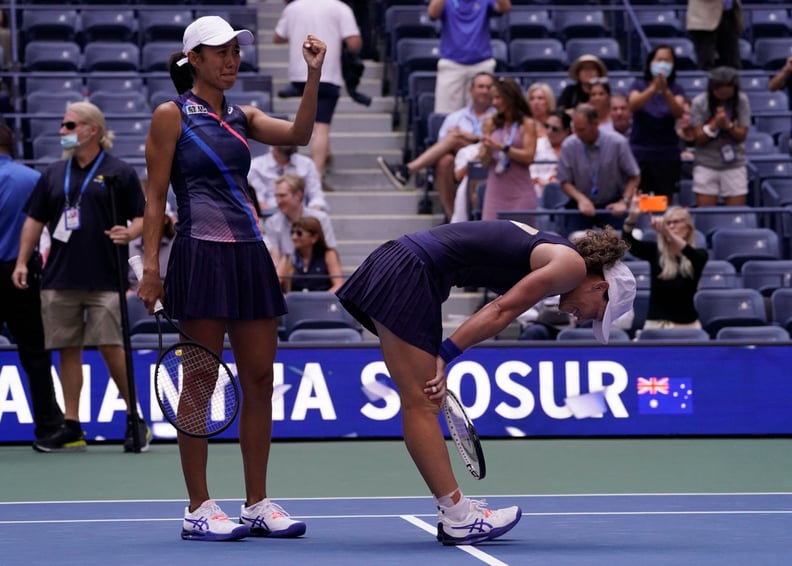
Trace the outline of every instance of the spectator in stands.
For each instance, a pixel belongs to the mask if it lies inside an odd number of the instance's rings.
[[[235,85],[241,61],[239,45],[253,45],[256,37],[248,30],[235,30],[219,16],[203,16],[190,23],[184,31],[181,52],[172,53],[167,64],[177,94],[172,100],[160,104],[154,111],[145,148],[149,182],[144,223],[144,270],[137,294],[151,311],[160,299],[184,331],[218,354],[222,352],[226,331],[233,351],[242,396],[238,429],[244,474],[245,501],[241,507],[238,522],[232,522],[210,496],[207,478],[208,440],[178,433],[177,440],[189,500],[181,526],[182,540],[207,541],[237,540],[246,536],[295,537],[305,534],[306,523],[293,520],[283,508],[268,497],[267,477],[272,428],[272,397],[279,317],[287,311],[281,287],[257,222],[255,199],[248,190],[246,178],[250,163],[249,138],[270,145],[306,145],[311,138],[326,47],[321,39],[309,34],[300,39],[306,84],[294,121],[275,119],[252,105],[227,105],[226,94]],[[169,181],[178,199],[179,222],[164,287],[160,279],[158,254]],[[201,378],[192,372],[185,372],[185,379]]]
[[[676,132],[679,139],[679,144],[680,156],[682,164],[681,175],[681,179],[692,179],[692,169],[694,158],[696,142],[694,129],[689,128],[691,116],[691,99],[685,98],[683,104],[683,113],[677,121],[676,128]]]
[[[741,92],[738,70],[728,67],[718,67],[709,72],[707,91],[694,97],[691,107],[691,120],[686,132],[695,138],[696,146],[693,173],[693,190],[696,194],[696,206],[716,206],[721,198],[726,205],[743,206],[747,201],[748,185],[745,150],[744,144],[751,121],[751,113],[748,97]]]
[[[566,86],[562,91],[557,102],[557,106],[572,114],[577,106],[582,103],[588,102],[592,84],[607,79],[608,69],[601,59],[593,55],[587,54],[583,54],[569,67],[569,76],[574,82]]]
[[[553,112],[547,117],[544,127],[547,134],[537,139],[537,149],[534,162],[530,167],[531,175],[538,198],[542,197],[546,184],[557,182],[558,164],[562,143],[571,133],[571,125],[572,119],[570,115],[562,110],[558,109]]]
[[[614,132],[611,116],[610,97],[610,85],[606,82],[599,81],[591,85],[591,89],[589,95],[589,104],[595,108],[597,112],[600,131],[605,131]]]
[[[743,29],[741,0],[688,0],[686,16],[686,29],[695,47],[697,63],[701,70],[710,70],[716,66],[741,67],[741,58],[739,48],[739,39]]]
[[[613,126],[613,130],[629,138],[632,125],[632,114],[629,107],[627,94],[620,92],[610,94],[610,116]]]
[[[275,196],[277,203],[278,211],[265,220],[264,227],[264,238],[274,263],[279,268],[278,275],[283,276],[282,270],[288,265],[288,260],[292,255],[294,250],[291,229],[294,222],[306,216],[317,218],[322,226],[325,240],[328,247],[336,250],[336,240],[330,218],[325,212],[305,207],[304,202],[305,182],[303,178],[298,175],[287,173],[277,179],[275,185]]]
[[[309,157],[297,153],[297,146],[273,146],[270,152],[252,159],[248,179],[249,186],[254,190],[261,210],[270,210],[276,208],[275,189],[275,183],[277,179],[286,173],[292,173],[301,176],[305,182],[305,206],[328,213],[329,208],[322,187],[321,179],[314,163]]]
[[[482,211],[482,220],[497,219],[497,212],[503,210],[528,210],[535,209],[537,205],[536,193],[531,179],[530,166],[533,162],[536,150],[536,125],[519,84],[511,77],[500,77],[492,87],[492,100],[496,113],[492,120],[495,130],[491,135],[482,135],[482,148],[479,155],[480,161],[489,168],[486,184],[486,191]]]
[[[492,54],[489,23],[490,17],[508,12],[511,8],[511,0],[484,0],[480,2],[434,0],[430,0],[427,10],[430,19],[441,21],[440,46],[435,93],[435,112],[449,114],[463,108],[469,104],[468,91],[464,88],[473,81],[477,74],[482,72],[492,74],[496,67],[496,61]]]
[[[321,224],[317,218],[305,216],[292,223],[291,236],[293,242],[294,252],[290,257],[284,257],[288,264],[283,271],[282,285],[285,292],[294,291],[336,291],[343,283],[342,269],[337,252],[327,246]]]
[[[540,83],[534,83],[526,90],[526,97],[531,114],[536,123],[538,137],[546,136],[545,125],[548,117],[556,108],[555,96],[551,86],[546,83],[538,82]]]
[[[27,376],[35,428],[34,435],[37,443],[59,430],[63,423],[63,413],[56,403],[51,371],[51,354],[45,347],[44,330],[42,325],[40,289],[42,258],[38,252],[32,252],[27,265],[27,288],[19,289],[13,285],[12,276],[19,252],[20,235],[25,219],[23,209],[40,176],[39,172],[14,161],[14,138],[12,130],[7,125],[0,123],[0,225],[4,226],[0,238],[0,329],[5,323],[16,345],[20,362]]]
[[[679,147],[679,139],[676,132],[676,122],[684,112],[684,89],[675,82],[676,73],[673,49],[662,44],[655,47],[647,56],[643,77],[636,79],[630,87],[629,102],[633,118],[633,123],[630,138],[630,147],[641,170],[641,183],[639,189],[644,194],[666,195],[670,198],[678,192],[681,173],[681,163]]]
[[[444,211],[448,218],[452,217],[456,190],[454,178],[454,156],[461,148],[478,142],[482,132],[481,124],[485,116],[494,111],[492,104],[492,96],[493,76],[488,72],[477,72],[470,83],[470,105],[446,115],[438,134],[438,141],[417,157],[405,165],[388,164],[381,155],[377,160],[379,167],[394,187],[398,189],[404,189],[412,174],[434,165],[435,171],[435,187],[439,194]]]
[[[451,223],[480,219],[481,208],[478,199],[478,186],[486,181],[487,170],[478,159],[482,148],[482,141],[461,148],[456,154],[454,160],[454,178],[457,183],[453,214],[450,219]],[[486,116],[482,122],[481,128],[482,136],[491,134],[494,130],[493,120],[495,113],[493,112]]]
[[[339,0],[324,0],[318,3],[311,0],[294,0],[288,1],[276,25],[273,39],[275,43],[289,43],[289,56],[288,75],[296,94],[301,95],[306,83],[303,55],[303,46],[304,38],[311,34],[324,39],[328,49],[323,68],[319,91],[319,99],[311,144],[311,155],[319,175],[324,182],[326,165],[330,155],[330,125],[340,94],[340,90],[344,83],[341,70],[342,44],[352,53],[358,53],[362,47],[362,38],[353,13],[349,6]]]
[[[567,208],[577,208],[581,214],[565,216],[567,233],[608,225],[621,229],[629,200],[635,195],[640,179],[640,170],[629,148],[628,140],[621,135],[611,132],[600,132],[598,125],[598,115],[596,109],[587,103],[576,108],[572,118],[574,135],[567,138],[562,144],[558,168],[558,180],[563,190],[570,198]],[[607,208],[607,212],[596,212]]]
[[[87,101],[68,104],[59,129],[65,158],[49,166],[41,176],[25,207],[28,216],[22,228],[19,253],[13,275],[14,284],[20,289],[27,289],[30,283],[28,264],[46,224],[52,237],[51,249],[43,273],[41,296],[46,348],[59,351],[59,367],[65,406],[65,423],[52,435],[35,443],[33,448],[43,452],[85,450],[87,443],[79,419],[80,394],[82,389],[82,353],[84,347],[97,347],[114,382],[127,405],[127,426],[123,450],[134,451],[132,407],[129,402],[125,351],[123,347],[119,290],[119,269],[126,273],[127,244],[141,233],[144,198],[135,169],[111,154],[113,133],[107,130],[104,116],[99,108]],[[148,447],[151,433],[141,417],[138,432],[144,452]],[[108,177],[116,177],[115,211],[105,181]],[[116,246],[120,246],[124,264],[118,266]],[[127,222],[116,226],[115,217],[124,218]]]
[[[789,109],[792,110],[792,81],[790,81],[790,76],[792,76],[792,56],[787,58],[787,59],[781,69],[770,79],[768,87],[771,92],[786,89],[788,99]]]
[[[657,241],[639,240],[634,237],[633,230],[640,215],[639,198],[633,198],[630,207],[630,211],[623,227],[622,236],[629,245],[631,255],[649,262],[651,275],[648,314],[643,328],[702,328],[694,304],[694,297],[708,257],[707,250],[695,248],[695,229],[691,213],[683,207],[672,206],[662,215],[651,217],[651,227],[657,232]]]

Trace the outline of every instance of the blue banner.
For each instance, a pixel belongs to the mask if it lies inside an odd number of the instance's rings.
[[[737,346],[729,345],[664,346],[636,344],[602,347],[549,345],[540,348],[516,342],[503,342],[470,349],[448,369],[448,387],[458,392],[482,437],[530,436],[535,437],[707,435],[792,435],[792,384],[785,369],[792,356],[792,345]],[[400,402],[376,344],[333,348],[280,347],[275,361],[274,438],[384,438],[401,436]],[[84,382],[80,418],[89,439],[121,440],[125,425],[125,406],[97,351],[84,352]],[[0,350],[0,442],[28,441],[33,438],[32,413],[28,397],[27,383],[15,350]],[[150,350],[135,350],[133,356],[139,404],[146,420],[152,424],[155,437],[172,438],[175,431],[164,421],[151,389],[157,352]],[[604,400],[605,414],[589,418],[576,418],[565,399],[597,391]],[[62,398],[55,355],[52,373],[59,402]],[[236,439],[236,425],[232,425],[220,438]],[[224,355],[234,372],[233,357],[229,351]]]

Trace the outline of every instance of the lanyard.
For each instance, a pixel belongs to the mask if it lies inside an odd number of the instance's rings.
[[[471,105],[470,107],[467,108],[466,114],[466,118],[471,122],[473,134],[480,137],[482,135],[481,124],[479,119],[476,115]]]
[[[83,194],[96,173],[105,156],[104,151],[101,151],[94,164],[86,176],[78,195],[74,207],[78,209]],[[70,180],[73,157],[69,157],[67,164],[64,184],[65,202],[65,208],[70,208],[69,196],[70,188]]]
[[[598,150],[597,167],[595,171],[588,149],[584,143],[582,149],[588,164],[591,176],[591,196],[595,198],[598,194],[598,179],[601,166],[601,149],[596,145],[592,146]]]

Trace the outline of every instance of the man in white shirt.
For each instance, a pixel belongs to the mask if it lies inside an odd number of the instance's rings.
[[[289,54],[288,77],[297,93],[302,94],[305,85],[306,73],[302,50],[303,41],[310,34],[316,36],[326,43],[327,47],[319,90],[317,114],[311,145],[311,156],[321,177],[324,176],[325,166],[329,153],[329,139],[330,125],[335,108],[340,95],[340,88],[344,85],[341,67],[342,43],[352,53],[358,53],[362,47],[362,38],[352,10],[348,5],[338,0],[323,0],[319,2],[312,0],[294,0],[287,3],[276,26],[273,39],[275,43],[289,43]]]
[[[320,177],[314,163],[309,157],[299,154],[296,146],[273,146],[271,151],[252,160],[248,177],[248,183],[255,192],[260,208],[264,211],[276,208],[277,204],[275,196],[275,183],[278,178],[287,173],[293,173],[303,178],[305,182],[305,195],[304,204],[310,208],[327,212],[329,208],[323,191]]]

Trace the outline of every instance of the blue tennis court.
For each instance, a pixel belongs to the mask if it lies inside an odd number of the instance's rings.
[[[792,493],[724,493],[720,494],[524,495],[486,497],[494,507],[518,503],[523,508],[523,520],[501,539],[473,547],[443,547],[434,540],[435,522],[431,499],[424,497],[281,499],[292,515],[308,522],[308,533],[301,539],[248,539],[233,543],[190,543],[178,539],[184,501],[69,501],[4,503],[0,505],[0,553],[6,565],[69,564],[211,564],[260,561],[282,564],[308,564],[381,565],[414,563],[463,564],[643,565],[692,564],[781,564],[792,550]],[[220,501],[229,516],[235,517],[240,501]]]

